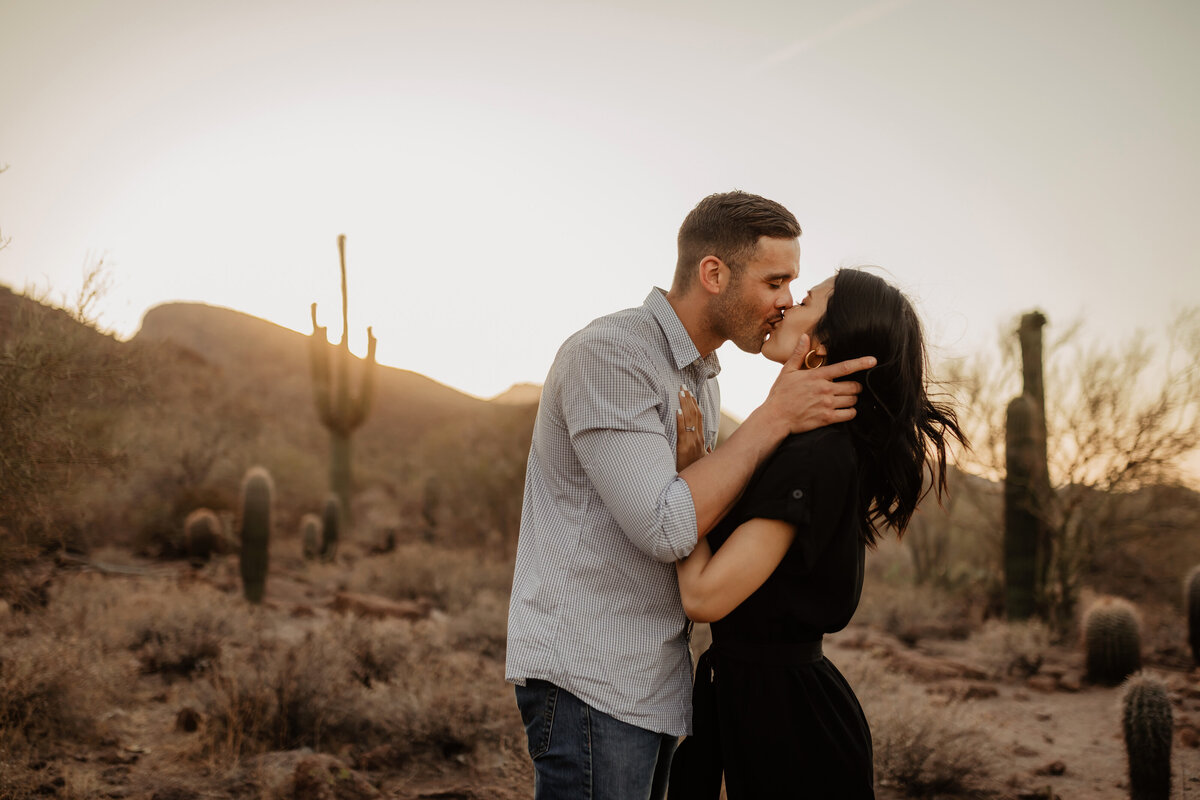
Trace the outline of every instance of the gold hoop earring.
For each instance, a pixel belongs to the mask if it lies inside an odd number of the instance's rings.
[[[818,353],[818,351],[812,348],[805,356],[803,361],[804,365],[807,369],[815,369],[824,365],[825,361],[825,356]],[[818,363],[814,364],[810,363],[810,359],[815,353],[818,357]]]

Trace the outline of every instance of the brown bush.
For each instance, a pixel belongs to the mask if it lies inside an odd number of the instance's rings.
[[[1048,626],[1040,621],[1010,622],[998,620],[990,620],[970,636],[970,642],[979,662],[985,665],[995,678],[1025,678],[1038,672],[1050,648],[1052,635]]]
[[[507,596],[510,591],[513,567],[511,561],[489,557],[475,548],[450,549],[423,543],[410,543],[398,547],[389,554],[362,563],[349,580],[350,590],[382,595],[394,599],[429,599],[439,608],[451,614],[458,614],[470,606],[478,593],[486,589]]]
[[[858,694],[872,731],[877,785],[895,787],[911,796],[968,793],[989,773],[994,747],[981,720],[976,718],[971,708],[961,703],[931,705],[925,692],[902,677],[885,672],[881,666],[872,662],[860,662],[847,667],[846,675]]]
[[[872,575],[865,581],[861,601],[854,618],[856,623],[869,625],[887,631],[911,645],[924,638],[965,638],[979,623],[981,607],[966,590],[954,591],[927,584],[916,584],[905,578],[876,577]]]
[[[233,598],[197,583],[184,591],[176,586],[161,587],[151,592],[135,591],[127,595],[120,609],[110,615],[124,637],[124,645],[135,653],[143,672],[188,676],[214,662],[220,655],[222,643],[239,628],[236,622],[246,611]]]
[[[469,750],[484,741],[494,741],[503,732],[496,722],[508,708],[498,709],[495,690],[479,676],[488,666],[476,655],[453,651],[449,635],[434,623],[332,619],[319,622],[299,641],[290,642],[262,635],[251,647],[226,648],[202,689],[205,750],[231,759],[272,749],[307,747],[330,752],[346,746],[362,752],[387,745],[390,761],[401,762],[418,752],[454,753]],[[497,682],[502,681],[499,664],[490,663]]]
[[[490,589],[480,591],[462,611],[448,621],[448,630],[453,646],[457,649],[466,650],[502,660],[506,652],[508,596]]]
[[[94,687],[93,674],[76,642],[59,640],[45,635],[9,635],[4,638],[4,654],[0,664],[0,751],[7,752],[21,744],[48,738],[81,738],[93,731],[97,705],[89,690]]]
[[[53,599],[49,608],[10,616],[0,628],[0,756],[18,754],[46,742],[67,741],[91,741],[103,731],[99,721],[103,711],[123,699],[128,688],[128,669],[101,644],[92,627],[78,624],[82,615],[69,605],[61,606]]]

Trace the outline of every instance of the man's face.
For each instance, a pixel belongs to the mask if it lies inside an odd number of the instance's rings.
[[[761,237],[753,256],[731,277],[730,285],[715,298],[712,308],[714,329],[744,352],[759,353],[767,336],[783,318],[783,311],[793,305],[789,285],[797,277],[800,250],[798,240]]]

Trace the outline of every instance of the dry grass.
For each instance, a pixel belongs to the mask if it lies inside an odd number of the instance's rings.
[[[450,549],[423,543],[408,543],[381,557],[359,562],[348,583],[351,590],[377,594],[394,599],[428,598],[439,608],[450,614],[457,615],[470,607],[485,589],[506,598],[510,592],[513,566],[510,560],[492,557],[478,548]]]
[[[78,641],[64,640],[44,632],[35,633],[19,630],[7,630],[3,638],[3,656],[0,662],[0,753],[8,754],[48,738],[85,738],[94,733],[101,706],[99,699],[102,686],[85,649],[78,646]]]
[[[994,678],[1024,678],[1037,673],[1040,669],[1051,646],[1052,632],[1046,624],[1036,620],[1024,622],[1008,622],[997,620],[989,620],[978,630],[971,634],[969,641],[976,662],[988,669]]]
[[[923,689],[900,676],[886,672],[879,663],[863,661],[847,667],[846,674],[859,697],[872,730],[877,785],[898,788],[907,795],[925,797],[943,794],[955,795],[975,790],[992,769],[990,754],[994,749],[983,722],[976,717],[971,707],[960,702],[934,706]]]
[[[384,747],[377,759],[396,765],[423,751],[447,755],[469,751],[482,741],[495,740],[500,732],[494,721],[501,716],[493,686],[480,685],[479,675],[488,668],[477,655],[455,651],[448,633],[435,623],[332,619],[317,622],[296,642],[262,631],[249,646],[228,647],[199,688],[205,725],[205,751],[232,761],[269,750],[308,747],[333,753],[349,745],[358,755]]]
[[[416,622],[319,615],[295,617],[269,607],[248,607],[235,591],[223,591],[183,571],[179,579],[170,575],[135,578],[59,573],[46,608],[0,619],[0,800],[48,792],[67,798],[88,796],[97,774],[66,774],[78,766],[61,756],[65,748],[103,749],[125,740],[134,715],[151,714],[165,727],[180,707],[199,711],[199,732],[178,737],[169,747],[179,771],[169,768],[140,779],[157,786],[180,780],[195,789],[198,774],[209,788],[224,781],[235,795],[269,796],[263,785],[250,789],[259,759],[304,748],[332,754],[361,769],[392,771],[482,759],[493,764],[497,753],[509,752],[518,726],[511,692],[504,690],[502,661],[506,596],[493,589],[444,589],[440,599],[462,611]],[[432,578],[422,572],[411,588],[417,594]],[[438,563],[469,567],[444,553]]]
[[[88,624],[88,609],[73,597],[62,600],[60,592],[50,598],[48,608],[9,616],[0,621],[0,757],[6,760],[37,751],[42,746],[64,740],[89,742],[104,734],[103,714],[127,696],[129,674],[128,661],[106,647],[97,627]]]
[[[924,638],[945,638],[964,639],[979,625],[982,614],[980,605],[964,592],[953,592],[930,585],[920,585],[904,579],[892,579],[869,576],[865,582],[861,601],[854,618],[856,623],[870,625],[892,634],[911,645]]]

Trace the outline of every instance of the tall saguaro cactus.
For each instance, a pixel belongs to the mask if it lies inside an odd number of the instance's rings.
[[[1042,328],[1048,320],[1037,311],[1023,315],[1018,331],[1022,357],[1023,393],[1009,403],[1006,420],[1006,472],[1004,488],[1004,514],[1005,602],[1007,615],[1012,619],[1025,619],[1037,613],[1044,593],[1050,546],[1047,515],[1050,492],[1048,476],[1042,352]]]
[[[376,342],[372,329],[368,327],[368,353],[361,370],[360,386],[357,395],[352,396],[350,388],[350,365],[355,359],[349,350],[348,333],[348,309],[345,252],[345,235],[338,235],[338,244],[341,273],[342,308],[343,325],[341,342],[335,350],[329,346],[326,328],[317,324],[317,303],[311,305],[313,333],[310,339],[310,352],[315,406],[321,423],[329,431],[331,444],[330,487],[340,500],[343,517],[349,517],[352,483],[352,435],[365,421],[369,413],[373,397]]]

